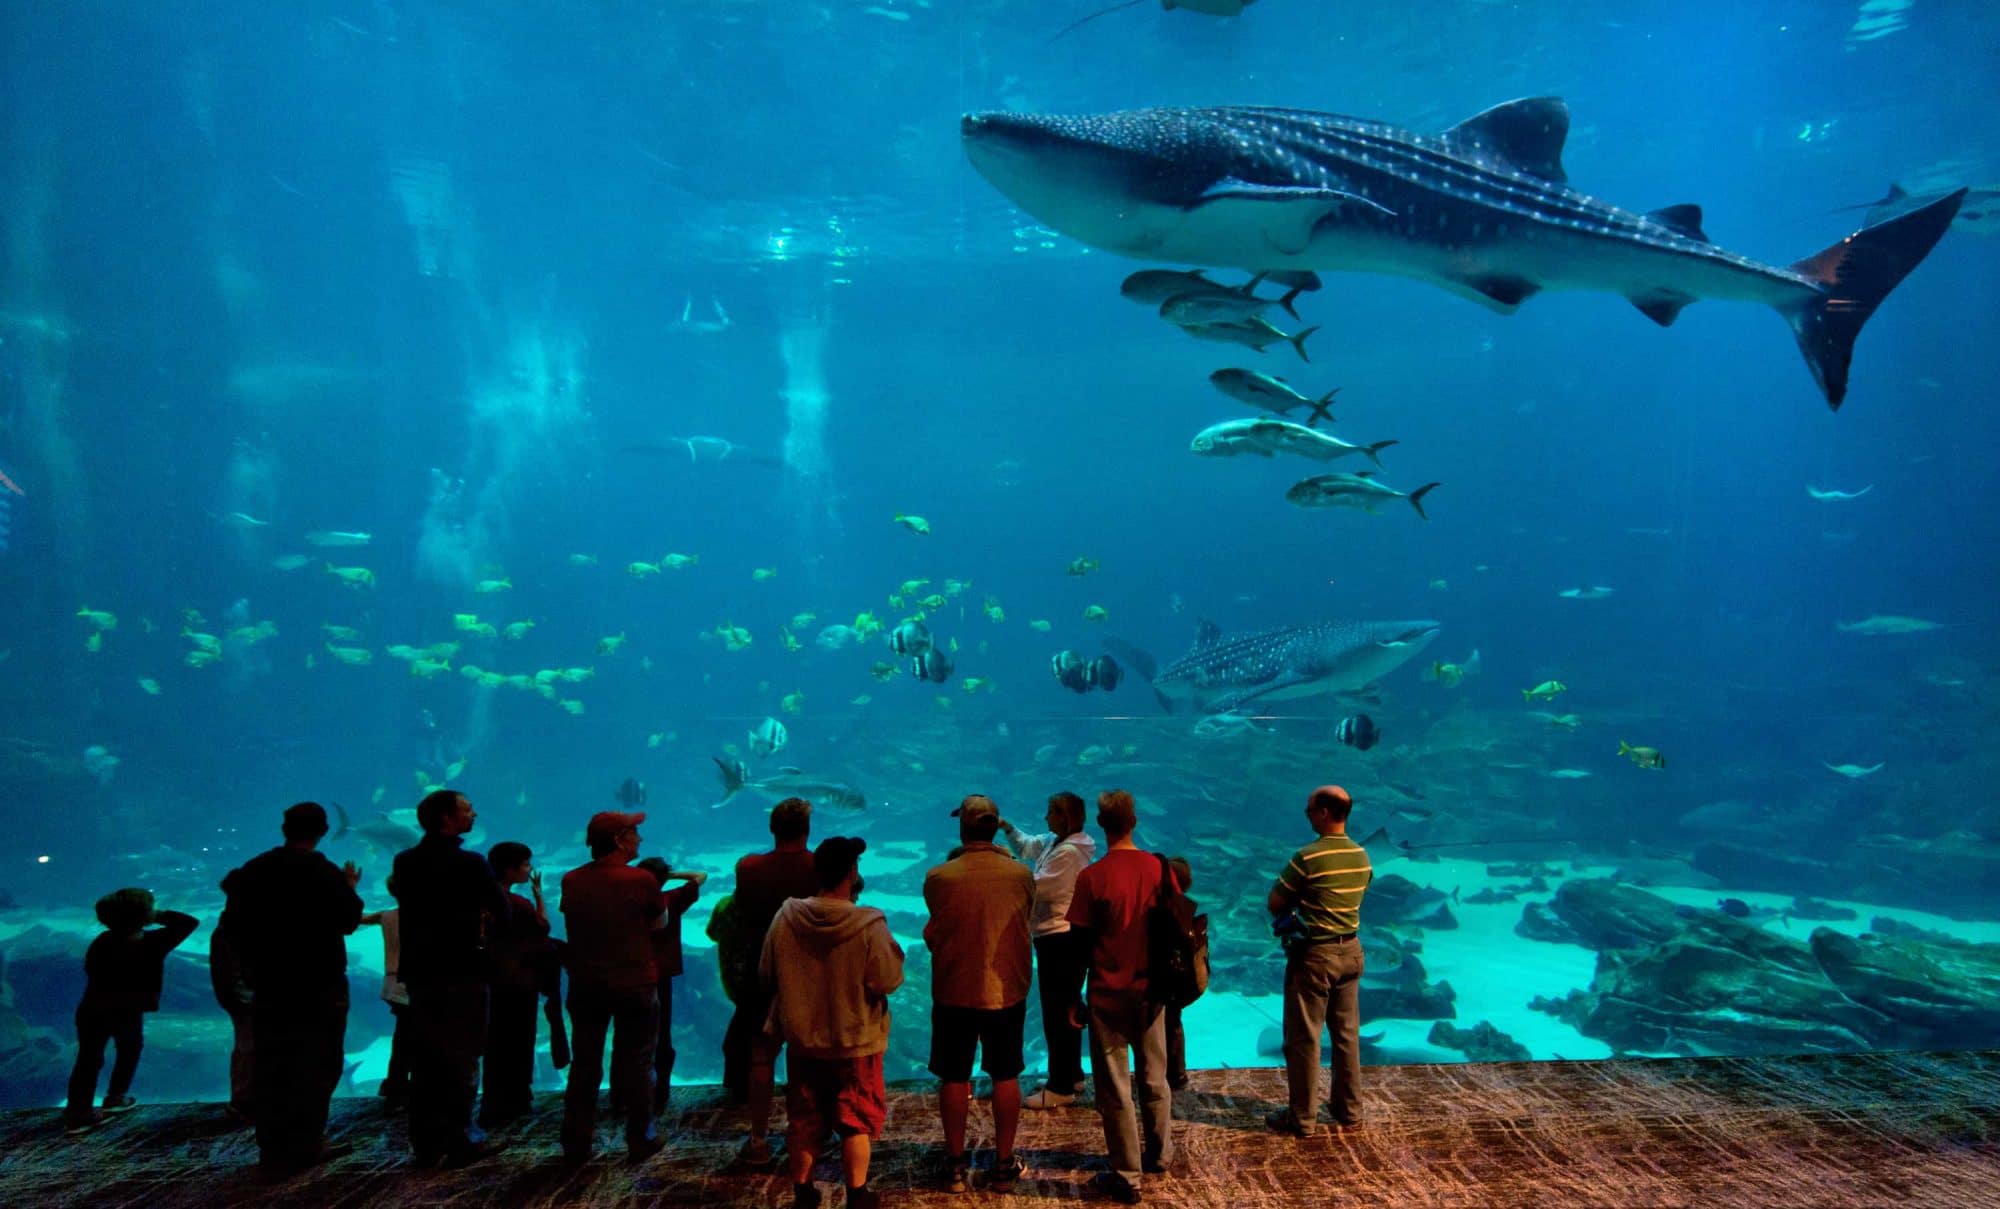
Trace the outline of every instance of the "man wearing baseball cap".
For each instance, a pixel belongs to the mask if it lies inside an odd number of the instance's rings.
[[[1036,893],[1033,874],[993,842],[1002,822],[997,805],[985,795],[972,794],[952,813],[958,820],[961,845],[956,856],[926,872],[923,893],[930,915],[923,936],[932,956],[932,1037],[929,1070],[941,1080],[939,1104],[946,1144],[945,1190],[966,1191],[968,1171],[965,1143],[975,1049],[992,1084],[996,1156],[986,1184],[993,1191],[1010,1191],[1023,1172],[1013,1150],[1021,1106],[1019,1075],[1023,1067],[1023,1030],[1027,995],[1032,983],[1030,919]]]
[[[660,1014],[652,939],[653,924],[667,909],[667,900],[656,877],[631,865],[639,854],[645,814],[604,810],[590,818],[585,836],[594,860],[567,873],[562,880],[561,909],[567,924],[567,962],[571,978],[568,1002],[573,1034],[562,1127],[563,1154],[567,1162],[580,1165],[591,1158],[607,1032],[615,1027],[612,1056],[614,1086],[623,1092],[628,1154],[634,1162],[648,1158],[664,1147],[653,1124],[653,1060]]]
[[[1322,1028],[1330,1026],[1333,1053],[1329,1114],[1338,1129],[1356,1128],[1360,1122],[1359,981],[1363,971],[1363,953],[1358,941],[1359,910],[1373,871],[1367,852],[1345,834],[1353,800],[1339,785],[1324,785],[1310,793],[1304,814],[1318,837],[1293,855],[1272,889],[1267,904],[1285,940],[1287,959],[1284,985],[1283,1040],[1289,1099],[1288,1107],[1266,1117],[1270,1129],[1300,1138],[1316,1133],[1315,1106]]]

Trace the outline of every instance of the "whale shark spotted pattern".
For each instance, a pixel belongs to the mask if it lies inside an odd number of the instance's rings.
[[[1700,207],[1682,204],[1644,213],[1623,209],[1571,189],[1560,161],[1570,119],[1560,98],[1539,96],[1498,105],[1436,135],[1345,116],[1274,107],[1161,108],[1079,116],[991,113],[964,116],[961,136],[974,167],[1027,213],[1057,231],[1104,250],[1159,262],[1266,270],[1339,269],[1400,275],[1430,281],[1506,314],[1541,290],[1596,290],[1620,293],[1660,326],[1671,325],[1685,305],[1704,298],[1762,302],[1785,317],[1830,406],[1837,408],[1845,396],[1854,339],[1881,301],[1930,252],[1966,199],[1964,189],[1862,230],[1789,267],[1771,266],[1719,248],[1703,233]]]
[[[1105,644],[1150,682],[1164,707],[1170,710],[1188,703],[1204,714],[1224,713],[1252,703],[1360,690],[1391,673],[1436,638],[1440,626],[1434,621],[1317,622],[1225,636],[1213,623],[1204,623],[1195,647],[1162,669],[1148,653],[1113,639]]]

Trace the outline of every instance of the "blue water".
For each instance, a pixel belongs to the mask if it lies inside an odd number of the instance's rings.
[[[1517,95],[1563,95],[1575,119],[1564,161],[1577,188],[1638,210],[1693,200],[1722,246],[1781,265],[1840,239],[1891,180],[2000,182],[1990,53],[2000,16],[1979,6],[1462,4],[1422,11],[1265,0],[1234,21],[1138,5],[1046,42],[1085,5],[842,3],[548,6],[548,13],[434,4],[47,6],[11,12],[0,36],[0,457],[25,496],[0,495],[0,801],[6,937],[82,917],[100,892],[164,879],[187,902],[268,841],[290,800],[341,801],[357,819],[411,804],[457,760],[490,839],[523,837],[556,861],[623,777],[643,779],[667,855],[716,867],[766,840],[758,805],[716,810],[715,756],[767,715],[789,726],[788,762],[863,788],[870,812],[818,824],[943,849],[957,796],[982,789],[1025,822],[1053,789],[1134,788],[1161,848],[1240,828],[1280,864],[1306,790],[1329,778],[1356,786],[1356,831],[1371,831],[1369,790],[1393,781],[1447,817],[1420,837],[1472,860],[1528,822],[1542,852],[1581,862],[1724,840],[1828,858],[1848,833],[1981,854],[1995,845],[1996,475],[2000,242],[1963,223],[1893,295],[1861,336],[1848,403],[1830,414],[1780,322],[1756,306],[1708,302],[1662,331],[1614,296],[1553,293],[1504,318],[1418,282],[1336,274],[1302,302],[1313,361],[1190,341],[1116,292],[1136,263],[1086,249],[1017,212],[964,162],[959,113],[1235,103],[1321,108],[1435,130]],[[1187,715],[1161,719],[1142,683],[1080,697],[1053,683],[1048,657],[1113,635],[1171,659],[1206,617],[1233,631],[1332,618],[1435,618],[1443,635],[1366,705],[1386,736],[1367,756],[1330,739],[1349,702],[1284,706],[1266,734],[1205,748]],[[1437,479],[1425,522],[1398,503],[1375,515],[1293,509],[1283,489],[1318,466],[1191,457],[1194,431],[1248,413],[1202,381],[1224,364],[1279,372],[1313,396],[1338,385],[1337,432],[1352,442],[1393,438],[1382,477],[1404,489]],[[888,596],[909,578],[970,581],[929,619],[959,649],[952,683],[871,678],[882,637],[830,652],[815,636],[868,610],[895,624]],[[465,678],[463,664],[506,675],[594,667],[554,700]],[[1916,877],[1869,905],[1987,925]],[[1521,688],[1560,679],[1575,731],[1525,720]],[[1716,801],[1783,825],[1694,835],[1681,816]],[[450,672],[424,680],[385,648],[457,641]],[[1939,622],[1930,632],[1872,637],[1835,629],[1877,614]],[[453,614],[535,626],[517,641],[456,632]],[[321,626],[351,626],[373,662],[342,664]],[[1423,674],[1478,649],[1481,671],[1452,689]],[[191,668],[183,628],[222,639],[219,659]],[[717,465],[672,442],[701,435],[739,447]],[[673,551],[700,561],[641,580],[625,569]],[[1619,740],[1660,748],[1664,771],[1619,760]],[[365,547],[315,548],[308,531],[368,532]],[[1800,892],[1778,883],[1698,887],[1717,895]],[[1265,885],[1208,885],[1214,911]],[[373,587],[348,587],[324,563],[372,570]],[[1192,1062],[1242,1058],[1195,1035]],[[86,608],[117,615],[92,651]],[[713,633],[729,624],[754,637],[733,653]],[[92,744],[118,758],[109,774],[84,767]],[[1822,764],[1884,765],[1852,781]],[[925,1027],[916,987],[902,1027]],[[1869,493],[1822,503],[1806,487]]]

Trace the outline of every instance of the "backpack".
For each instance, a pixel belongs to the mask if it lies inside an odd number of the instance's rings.
[[[1159,857],[1163,878],[1159,896],[1146,912],[1148,947],[1148,1001],[1170,1008],[1184,1008],[1200,997],[1208,986],[1210,971],[1208,916],[1196,913],[1197,903],[1178,890],[1172,870],[1164,856]]]

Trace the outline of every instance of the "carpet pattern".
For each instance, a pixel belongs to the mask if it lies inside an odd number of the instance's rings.
[[[1281,1070],[1198,1071],[1175,1102],[1178,1157],[1169,1174],[1147,1178],[1147,1203],[1217,1209],[1339,1203],[1393,1206],[1605,1205],[1720,1207],[2000,1204],[2000,1051],[1387,1067],[1365,1070],[1365,1127],[1301,1140],[1268,1133],[1262,1118],[1283,1101]],[[627,1165],[613,1124],[601,1126],[599,1158],[579,1171],[558,1166],[559,1097],[543,1094],[532,1117],[494,1136],[506,1149],[460,1172],[409,1172],[401,1120],[369,1098],[336,1101],[332,1133],[357,1151],[280,1185],[259,1180],[250,1133],[230,1126],[217,1105],[142,1106],[78,1140],[63,1136],[54,1111],[0,1113],[0,1204],[186,1207],[263,1204],[371,1206],[582,1205],[790,1206],[785,1177],[730,1169],[742,1125],[713,1088],[676,1089],[676,1108],[663,1123],[670,1147],[645,1165]],[[1018,1146],[1029,1175],[1005,1198],[976,1189],[968,1196],[993,1207],[1095,1198],[1090,1179],[1105,1166],[1097,1115],[1083,1107],[1025,1115]],[[968,1200],[934,1188],[938,1130],[934,1098],[923,1085],[892,1089],[888,1128],[877,1149],[873,1182],[889,1203],[938,1209]],[[841,1205],[837,1166],[823,1158],[816,1174],[830,1209]],[[991,1117],[983,1103],[974,1108],[972,1144],[991,1146]]]

